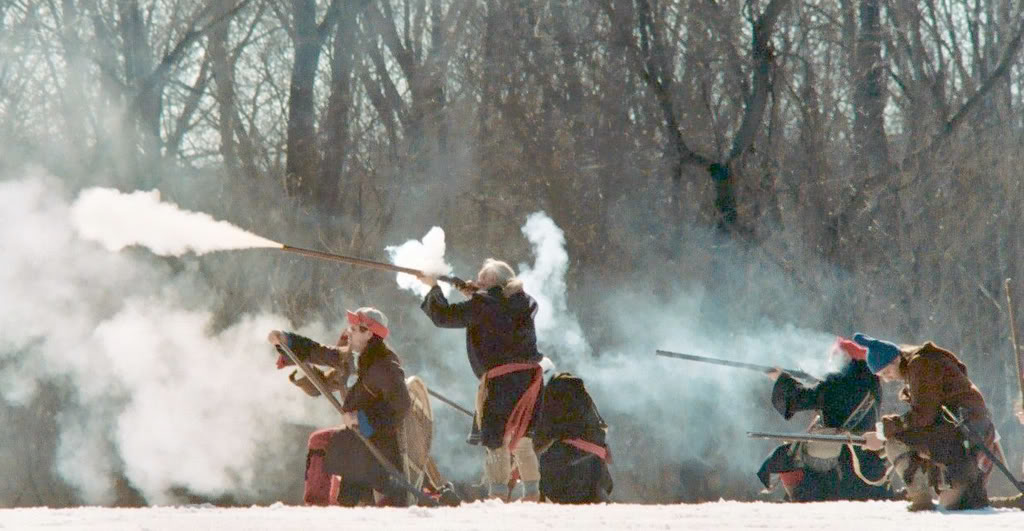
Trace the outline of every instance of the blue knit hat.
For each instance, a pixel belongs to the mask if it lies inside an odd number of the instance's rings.
[[[860,333],[855,333],[853,337],[854,342],[867,348],[868,350],[866,358],[867,365],[871,372],[877,374],[899,356],[901,351],[898,346],[890,342],[873,338]]]

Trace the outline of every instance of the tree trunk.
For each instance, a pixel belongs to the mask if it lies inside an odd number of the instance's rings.
[[[350,116],[353,103],[353,87],[354,49],[356,41],[357,23],[357,12],[349,4],[343,7],[337,23],[337,30],[334,40],[331,68],[331,88],[324,120],[324,133],[326,145],[324,147],[324,162],[319,187],[320,202],[329,212],[345,212],[341,199],[345,192],[345,188],[351,184],[345,176],[346,172],[347,155],[350,147]]]
[[[209,35],[209,51],[213,67],[212,73],[215,80],[216,98],[219,109],[218,128],[220,139],[220,151],[228,174],[233,177],[239,176],[239,163],[235,141],[236,117],[234,79],[234,65],[228,55],[228,41],[231,25],[231,18],[225,18],[214,26]],[[216,10],[218,16],[226,13],[234,7],[235,0],[219,0]]]
[[[288,195],[301,201],[308,201],[310,206],[316,206],[314,195],[316,177],[319,173],[320,162],[315,133],[314,82],[320,55],[320,41],[317,29],[315,0],[292,0],[292,26],[294,42],[294,58],[289,91],[286,154],[286,173],[285,190]]]
[[[872,175],[891,171],[890,156],[884,121],[884,113],[888,98],[888,92],[884,82],[886,73],[882,55],[879,0],[861,0],[859,8],[859,17],[860,25],[856,43],[854,73],[855,77],[854,104],[854,138],[855,144],[853,154],[854,168],[857,175]]]
[[[149,75],[154,69],[154,61],[152,49],[147,39],[145,22],[137,0],[131,0],[122,4],[120,15],[120,25],[124,54],[125,78],[128,86],[135,89],[138,104],[134,110],[136,116],[130,117],[137,125],[137,130],[141,140],[140,144],[146,157],[152,159],[159,157],[160,123],[163,81],[149,82]]]

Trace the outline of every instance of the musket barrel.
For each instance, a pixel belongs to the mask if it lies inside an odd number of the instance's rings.
[[[713,358],[663,350],[656,350],[656,355],[667,357],[701,362],[737,368],[747,369],[767,373],[774,369],[770,366]],[[783,368],[782,370],[797,378],[812,382],[820,382],[821,380],[801,370]]]
[[[327,260],[392,272],[409,274],[415,276],[422,276],[426,274],[424,271],[416,269],[399,266],[392,264],[314,250],[301,248],[282,244],[281,250],[292,253]],[[447,275],[437,277],[438,280],[450,283],[460,289],[466,286],[466,282],[456,277]]]
[[[752,438],[763,439],[779,440],[791,442],[826,442],[847,443],[857,445],[862,445],[866,444],[866,439],[862,436],[850,434],[824,434],[802,433],[783,433],[761,432],[747,432],[748,437]]]
[[[424,273],[419,270],[398,266],[391,264],[352,257],[319,251],[289,246],[290,245],[282,245],[281,250],[293,253],[316,258],[382,270],[401,273],[405,273],[418,276]]]
[[[475,417],[475,414],[471,411],[455,402],[429,388],[428,389],[428,393],[442,402],[467,415],[471,417]]]

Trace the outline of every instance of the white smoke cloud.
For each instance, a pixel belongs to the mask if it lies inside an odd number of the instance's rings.
[[[72,223],[83,238],[99,242],[110,251],[118,251],[129,245],[143,245],[156,254],[166,256],[179,256],[189,251],[200,255],[213,251],[265,247],[282,247],[278,243],[243,230],[225,221],[219,221],[204,213],[184,210],[173,204],[160,201],[160,191],[137,191],[125,194],[113,189],[96,187],[82,191],[72,207],[71,216]]]
[[[107,357],[109,378],[128,399],[116,418],[116,442],[125,465],[125,474],[137,488],[148,494],[147,499],[163,504],[173,500],[156,498],[177,485],[188,485],[194,492],[212,494],[243,490],[253,483],[258,449],[274,444],[278,427],[284,419],[314,421],[305,413],[305,401],[268,362],[266,333],[287,321],[275,316],[249,317],[211,337],[205,331],[211,316],[204,312],[185,310],[163,302],[132,298],[116,316],[99,324],[93,334],[99,355]]]
[[[772,381],[756,372],[654,356],[655,349],[676,350],[699,355],[802,370],[820,376],[829,369],[829,351],[834,335],[770,322],[754,323],[742,330],[726,330],[705,322],[701,311],[704,299],[715,295],[699,289],[683,290],[664,301],[627,287],[609,287],[602,315],[617,341],[612,344],[592,345],[567,300],[566,277],[570,263],[563,232],[543,211],[529,215],[521,231],[532,246],[533,264],[520,263],[518,272],[526,291],[538,301],[539,310],[535,320],[540,348],[555,361],[558,371],[568,370],[582,376],[610,426],[610,443],[617,458],[615,468],[631,469],[631,476],[649,474],[676,489],[666,478],[665,464],[687,462],[709,463],[720,470],[748,470],[752,488],[757,488],[753,475],[771,444],[747,439],[744,431],[777,426],[783,421],[768,409]],[[639,492],[643,485],[623,486],[654,501],[669,493]]]
[[[541,351],[553,350],[546,353],[557,363],[569,363],[574,366],[582,361],[590,349],[576,315],[568,307],[566,278],[569,262],[564,233],[545,212],[537,212],[528,216],[521,231],[530,243],[535,258],[533,265],[519,264],[518,276],[523,282],[525,291],[538,301],[538,312],[534,319]]]
[[[69,483],[77,488],[82,498],[92,504],[109,505],[116,501],[115,490],[115,479],[118,468],[117,464],[119,460],[116,450],[109,439],[109,423],[93,421],[97,416],[95,411],[98,406],[94,403],[89,406],[94,410],[75,410],[67,411],[59,415],[58,422],[60,429],[57,450],[57,472]]]
[[[436,276],[447,275],[452,272],[452,266],[446,262],[444,257],[446,249],[445,236],[444,230],[436,226],[431,228],[421,240],[409,240],[399,246],[389,246],[385,248],[393,264],[408,268],[420,270],[427,274]],[[404,273],[397,273],[396,282],[401,289],[409,290],[421,297],[425,296],[430,288],[418,280],[415,276]],[[446,296],[450,288],[445,282],[440,285]]]
[[[0,398],[11,404],[29,404],[42,382],[55,381],[72,391],[57,415],[57,471],[87,503],[108,504],[115,500],[114,481],[122,473],[149,503],[175,503],[173,489],[185,488],[200,495],[256,496],[261,451],[302,452],[283,439],[282,428],[288,423],[323,426],[336,423],[336,414],[325,401],[311,401],[287,382],[286,373],[273,367],[274,354],[265,337],[270,330],[289,327],[286,318],[270,314],[244,317],[226,329],[211,332],[211,313],[194,294],[208,292],[191,267],[177,274],[145,256],[111,253],[77,237],[62,184],[36,170],[24,178],[0,183],[0,240],[4,253],[0,282],[6,304],[0,306],[0,320],[5,332],[0,338]],[[313,323],[298,331],[313,338],[333,338],[335,328]],[[148,241],[160,249],[181,248],[179,243]],[[173,233],[169,224],[160,229]]]

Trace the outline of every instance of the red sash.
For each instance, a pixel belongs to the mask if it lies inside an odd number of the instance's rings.
[[[605,447],[583,439],[577,438],[571,439],[564,439],[563,442],[584,451],[588,452],[597,456],[603,461],[607,463],[611,463],[611,455],[609,450]]]
[[[517,362],[497,366],[487,371],[485,375],[485,381],[497,377],[516,372],[527,370],[536,371],[529,386],[516,403],[506,423],[503,445],[513,451],[520,440],[525,435],[534,411],[542,386],[542,367],[537,363],[527,363]]]

